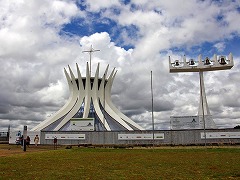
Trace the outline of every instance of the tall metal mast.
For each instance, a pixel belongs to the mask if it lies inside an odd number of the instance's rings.
[[[153,95],[153,84],[152,71],[151,72],[151,95],[152,109],[152,126],[153,140],[153,148],[154,146],[155,142],[155,138],[154,135],[155,137],[154,133],[155,129],[154,124],[154,115],[153,110],[154,110]]]

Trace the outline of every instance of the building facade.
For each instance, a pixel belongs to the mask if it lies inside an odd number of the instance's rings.
[[[98,64],[94,77],[91,76],[91,68],[90,70],[87,62],[86,72],[86,76],[82,77],[81,73],[77,64],[76,63],[77,73],[77,79],[69,66],[69,73],[64,69],[70,92],[70,96],[67,102],[60,110],[50,117],[32,129],[32,131],[125,131],[144,130],[142,127],[133,121],[117,109],[112,102],[111,97],[111,92],[113,81],[115,77],[117,72],[115,68],[112,71],[109,76],[107,76],[109,65],[107,66],[105,71],[103,77],[99,78],[99,70],[100,64]]]

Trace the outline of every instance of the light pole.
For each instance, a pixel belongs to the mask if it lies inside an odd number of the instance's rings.
[[[23,137],[22,135],[23,139],[22,142],[24,143],[22,144],[23,146],[23,151],[26,151],[26,143],[27,131],[27,127],[26,124],[23,128]]]
[[[212,59],[212,60],[207,57],[203,61],[201,55],[198,56],[198,61],[194,61],[194,59],[190,59],[189,61],[186,61],[186,57],[184,55],[183,61],[176,60],[173,62],[171,62],[171,59],[169,55],[169,65],[170,73],[187,72],[199,72],[200,84],[200,102],[198,114],[199,117],[202,116],[202,120],[203,126],[201,126],[204,130],[204,134],[205,144],[206,146],[206,128],[212,128],[216,127],[213,120],[209,118],[208,118],[206,123],[206,115],[211,118],[211,115],[208,106],[206,96],[204,84],[203,72],[206,71],[213,71],[231,69],[234,65],[232,53],[229,53],[228,58],[225,56],[220,56],[214,55]],[[211,124],[212,121],[212,126]]]
[[[151,98],[152,112],[152,127],[153,141],[153,149],[154,147],[155,140],[154,133],[155,128],[154,125],[154,115],[153,110],[154,106],[153,99],[153,89],[152,74],[152,70],[151,72]]]

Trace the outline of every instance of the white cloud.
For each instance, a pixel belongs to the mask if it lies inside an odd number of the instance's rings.
[[[30,129],[40,121],[60,109],[67,99],[69,94],[66,80],[62,69],[69,64],[76,75],[75,62],[79,65],[83,75],[85,75],[86,62],[89,58],[89,54],[83,54],[82,50],[87,50],[92,44],[94,49],[100,49],[100,52],[93,53],[92,66],[94,72],[98,62],[101,62],[101,76],[108,63],[110,67],[109,71],[116,67],[118,71],[112,90],[112,99],[118,108],[147,129],[151,128],[151,114],[150,71],[153,71],[153,81],[156,129],[165,129],[169,128],[169,116],[174,115],[196,115],[198,110],[199,96],[199,80],[198,73],[192,73],[170,74],[168,67],[168,55],[174,58],[180,58],[184,52],[175,52],[174,48],[192,47],[205,42],[213,42],[215,48],[219,51],[225,51],[225,39],[231,39],[234,33],[238,34],[240,29],[237,23],[240,15],[236,9],[237,3],[220,3],[213,1],[155,1],[132,1],[139,6],[123,5],[116,1],[86,1],[88,12],[100,12],[101,18],[109,18],[117,23],[117,27],[136,27],[136,37],[127,36],[127,33],[122,33],[126,44],[133,44],[134,48],[126,50],[113,42],[111,34],[106,32],[99,32],[84,36],[74,36],[60,35],[60,30],[73,19],[80,16],[87,18],[87,13],[78,9],[74,1],[43,1],[17,1],[13,3],[6,1],[0,1],[0,62],[2,68],[0,74],[1,84],[0,101],[0,125],[6,128],[9,122],[13,128],[22,128],[18,125],[27,123]],[[238,91],[240,86],[239,81],[240,74],[239,57],[234,56],[235,65],[232,70],[204,73],[206,91],[210,109],[219,127],[234,127],[239,121],[240,99]]]
[[[86,0],[86,2],[85,3],[79,2],[81,4],[87,5],[87,7],[88,7],[90,11],[98,11],[102,9],[109,8],[111,8],[113,6],[119,6],[120,4],[118,0],[100,0],[102,1],[94,0]]]
[[[226,47],[224,42],[218,42],[220,43],[216,43],[214,46],[217,50],[219,52],[223,52],[225,48]]]
[[[35,52],[44,49],[54,43],[58,43],[60,40],[59,34],[58,36],[59,27],[64,24],[70,22],[70,20],[73,16],[77,16],[78,14],[77,8],[75,4],[61,1],[43,1],[27,2],[23,1],[16,3],[11,3],[8,1],[1,1],[0,6],[5,10],[0,12],[0,17],[2,20],[0,26],[0,38],[1,42],[0,51],[0,56],[3,57],[21,58],[23,59],[28,58],[35,59]]]
[[[151,47],[158,43],[158,49],[161,50],[176,47],[197,45],[206,41],[213,42],[221,40],[225,38],[230,38],[232,32],[239,32],[236,21],[240,15],[237,10],[238,5],[237,2],[227,3],[221,3],[210,1],[149,1],[144,1],[138,2],[135,10],[132,11],[131,4],[119,8],[121,13],[115,15],[115,12],[110,10],[106,12],[105,16],[114,19],[121,25],[126,26],[135,25],[139,30],[139,41],[135,45]]]

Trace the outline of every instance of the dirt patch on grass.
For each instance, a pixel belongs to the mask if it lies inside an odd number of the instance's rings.
[[[37,146],[31,145],[28,147],[26,147],[26,151],[23,151],[23,148],[19,145],[0,144],[0,157],[16,155],[17,154],[24,154],[36,152],[43,151],[55,150],[53,148],[53,146],[49,145],[41,145]],[[64,147],[59,146],[58,149],[62,149]]]
[[[43,151],[50,151],[54,150],[54,149],[53,145],[42,145],[34,146],[36,145],[31,145],[28,147],[26,147],[26,151],[23,151],[23,148],[19,145],[0,144],[0,157],[16,155],[17,154],[25,154]],[[171,146],[145,147],[140,147],[136,146],[138,147],[124,148],[127,149],[206,149],[225,148],[240,148],[240,146],[199,146]],[[67,147],[71,147],[73,146],[60,145],[58,145],[57,149],[70,149]],[[94,148],[94,146],[90,146],[92,147],[84,147],[87,148]],[[78,146],[74,146],[72,147],[74,148],[78,148]],[[108,147],[109,148],[114,148],[112,147]],[[100,147],[96,146],[99,148],[102,148]],[[102,147],[105,149],[106,147]]]

